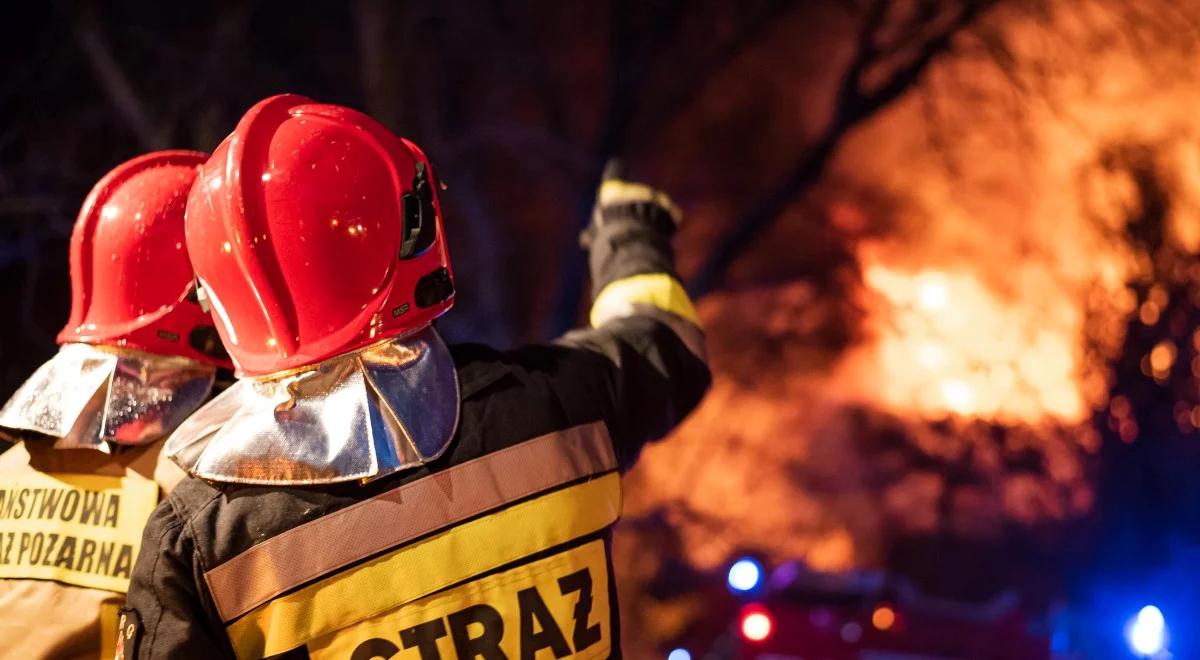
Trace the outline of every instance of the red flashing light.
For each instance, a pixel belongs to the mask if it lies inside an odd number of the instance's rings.
[[[740,630],[743,637],[751,642],[760,642],[769,638],[773,631],[774,621],[768,612],[760,606],[749,606],[742,611],[740,622]]]

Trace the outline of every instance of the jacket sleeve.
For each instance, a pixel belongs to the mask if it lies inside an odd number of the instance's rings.
[[[697,314],[675,271],[671,239],[679,213],[667,197],[652,188],[611,178],[602,184],[591,226],[583,235],[583,246],[588,249],[593,295],[589,328],[572,331],[558,340],[558,345],[583,354],[595,367],[589,370],[590,391],[612,435],[615,452],[623,470],[632,466],[645,443],[665,436],[695,408],[711,383],[702,331]]]
[[[203,573],[183,519],[178,515],[169,497],[158,505],[144,529],[142,544],[132,576],[124,612],[135,614],[139,630],[132,648],[126,648],[125,658],[154,659],[177,658],[217,658],[232,657],[228,642],[213,615],[205,609],[207,595],[199,592],[199,578]]]

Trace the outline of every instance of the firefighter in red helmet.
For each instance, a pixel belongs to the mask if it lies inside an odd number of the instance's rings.
[[[618,620],[610,554],[611,529],[620,514],[620,472],[633,465],[643,443],[668,433],[698,402],[710,382],[697,316],[674,272],[669,242],[680,213],[665,195],[642,185],[612,179],[602,183],[591,227],[585,234],[596,295],[590,326],[548,343],[505,352],[478,345],[447,346],[430,324],[454,304],[454,281],[445,241],[437,175],[422,151],[357,111],[287,95],[266,99],[251,109],[204,167],[187,203],[187,243],[202,288],[241,378],[172,434],[165,451],[190,473],[149,521],[129,594],[123,651],[130,657],[499,658],[620,657]]]
[[[0,611],[0,657],[93,658],[113,652],[118,613],[142,536],[142,527],[161,495],[186,475],[160,455],[166,435],[207,400],[218,366],[229,366],[210,318],[195,301],[192,269],[186,253],[183,218],[187,193],[206,154],[183,151],[150,153],[122,164],[101,179],[86,198],[75,225],[70,246],[72,305],[69,321],[58,337],[61,347],[56,356],[41,366],[0,410],[0,436],[18,443],[0,457]]]

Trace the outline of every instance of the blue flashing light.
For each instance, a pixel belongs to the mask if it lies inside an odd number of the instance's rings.
[[[1128,626],[1126,632],[1127,640],[1132,651],[1140,657],[1156,657],[1165,650],[1167,642],[1167,629],[1164,616],[1159,608],[1153,605],[1147,605],[1141,609]]]
[[[1051,635],[1050,644],[1050,649],[1052,653],[1060,655],[1066,654],[1071,649],[1071,640],[1069,631],[1064,628],[1054,629]]]
[[[691,660],[691,656],[690,652],[683,648],[676,648],[669,653],[666,660]]]
[[[759,587],[763,580],[763,569],[760,563],[752,558],[746,557],[738,560],[731,565],[728,572],[727,580],[729,588],[736,593],[745,593],[753,591]]]

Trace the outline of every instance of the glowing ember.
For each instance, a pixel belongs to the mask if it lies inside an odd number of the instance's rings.
[[[1163,379],[1167,376],[1177,357],[1177,350],[1175,344],[1168,340],[1164,340],[1155,346],[1148,357],[1151,374],[1157,379]]]

